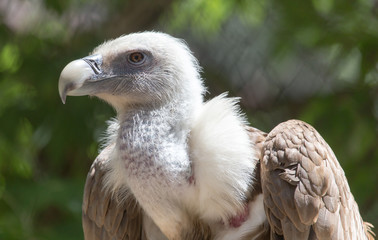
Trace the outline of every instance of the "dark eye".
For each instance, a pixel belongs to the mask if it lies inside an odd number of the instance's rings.
[[[129,55],[128,60],[131,64],[142,64],[144,62],[145,56],[143,53],[139,52],[134,52]]]

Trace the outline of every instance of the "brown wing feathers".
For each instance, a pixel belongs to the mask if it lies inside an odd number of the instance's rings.
[[[113,198],[111,193],[103,188],[103,177],[107,170],[106,166],[108,159],[107,159],[112,146],[110,146],[101,153],[94,162],[88,174],[84,190],[82,213],[83,227],[85,239],[90,240],[123,240],[130,239],[137,240],[142,238],[142,212],[135,199],[131,196],[124,201],[120,202]]]
[[[284,235],[286,239],[367,239],[366,231],[358,211],[358,207],[351,193],[343,171],[331,149],[314,128],[303,122],[295,120],[291,120],[279,125],[269,133],[263,148],[263,157],[261,165],[261,172],[262,186],[266,213],[274,235]]]

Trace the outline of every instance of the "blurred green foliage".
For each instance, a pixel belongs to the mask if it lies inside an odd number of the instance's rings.
[[[32,1],[13,0],[0,3],[0,214],[0,239],[82,239],[81,220],[81,200],[85,178],[90,165],[97,154],[97,141],[106,128],[105,121],[114,115],[114,111],[102,101],[91,101],[86,98],[69,98],[66,106],[61,104],[57,89],[57,81],[61,70],[69,61],[86,55],[97,45],[106,39],[113,38],[127,32],[157,29],[177,35],[182,35],[212,43],[225,28],[226,24],[236,18],[242,22],[244,28],[256,30],[270,27],[266,37],[269,46],[264,53],[270,61],[278,66],[275,70],[279,76],[287,73],[292,59],[304,56],[320,55],[320,59],[328,68],[330,77],[337,87],[297,99],[281,94],[257,108],[248,108],[248,104],[244,105],[254,126],[269,131],[277,123],[292,118],[302,119],[314,125],[334,150],[343,167],[364,218],[378,226],[378,147],[378,2],[365,0],[351,1],[323,0],[299,1],[259,0],[255,1],[241,0],[145,1],[83,1],[79,0],[61,1],[48,0]],[[212,94],[228,91],[238,96],[239,90],[228,80],[206,64],[202,64],[204,68],[204,76]],[[277,84],[283,93],[291,85]]]

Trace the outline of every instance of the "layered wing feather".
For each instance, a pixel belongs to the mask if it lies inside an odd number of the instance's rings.
[[[272,240],[282,236],[286,239],[351,239],[368,239],[370,235],[359,213],[358,207],[351,193],[344,173],[334,154],[328,145],[315,129],[306,123],[296,120],[290,120],[279,125],[269,133],[263,147],[263,158],[261,162],[261,177],[265,209],[272,231]]]
[[[88,174],[84,190],[82,210],[82,217],[84,234],[85,240],[126,240],[130,239],[135,240],[145,239],[142,223],[143,219],[143,214],[141,209],[135,199],[129,193],[127,198],[120,201],[113,197],[111,192],[104,188],[103,179],[108,169],[107,165],[109,161],[109,156],[114,144],[104,149],[94,162]]]

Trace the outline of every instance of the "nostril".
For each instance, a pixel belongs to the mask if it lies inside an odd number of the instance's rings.
[[[89,65],[96,75],[102,73],[101,67],[102,63],[102,56],[100,54],[97,54],[93,55],[86,57],[81,60],[83,60]]]
[[[98,63],[92,60],[86,59],[84,58],[83,60],[89,65],[94,72],[96,74],[100,74],[102,72],[99,65],[98,64]]]

